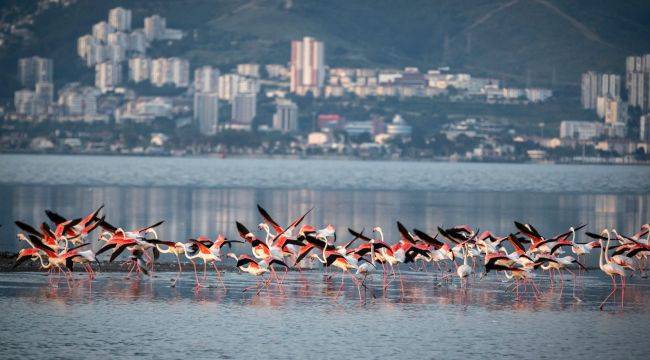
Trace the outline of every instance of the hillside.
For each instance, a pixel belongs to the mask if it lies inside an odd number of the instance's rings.
[[[90,31],[92,24],[106,18],[108,9],[118,5],[134,10],[134,26],[141,26],[143,17],[156,12],[168,18],[168,26],[188,31],[190,35],[183,43],[165,44],[155,50],[154,54],[187,56],[193,65],[206,63],[221,66],[223,71],[238,62],[248,61],[285,63],[289,58],[289,39],[311,34],[325,41],[327,49],[326,62],[333,66],[395,66],[414,65],[424,68],[447,65],[479,75],[494,76],[513,83],[560,87],[577,85],[580,72],[590,69],[623,72],[625,55],[650,52],[650,2],[640,0],[588,2],[576,0],[450,0],[397,2],[384,0],[330,1],[233,0],[229,1],[183,0],[172,1],[118,0],[95,1],[80,0],[66,8],[55,6],[40,13],[29,28],[33,34],[30,41],[10,39],[0,51],[0,80],[5,85],[0,90],[0,97],[10,97],[15,87],[16,62],[19,57],[37,54],[54,58],[57,84],[73,80],[81,75],[87,81],[91,81],[93,72],[82,67],[75,54],[76,38]],[[5,2],[25,11],[33,11],[34,0]]]

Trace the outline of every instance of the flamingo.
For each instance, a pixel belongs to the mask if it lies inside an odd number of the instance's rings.
[[[607,244],[603,247],[602,239],[599,240],[602,249],[599,256],[599,268],[610,277],[612,281],[612,290],[602,302],[599,307],[602,311],[606,302],[612,294],[616,291],[617,287],[615,276],[619,276],[621,280],[622,295],[621,296],[621,307],[623,305],[625,282],[625,271],[623,267],[610,260],[608,254],[611,237],[609,231],[606,229],[601,232],[601,236],[605,235],[607,239]]]

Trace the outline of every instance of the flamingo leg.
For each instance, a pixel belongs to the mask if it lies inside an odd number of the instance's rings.
[[[612,274],[611,278],[612,282],[612,290],[602,302],[599,307],[600,310],[603,310],[604,306],[606,302],[609,298],[615,292],[617,287],[614,276]]]
[[[220,272],[217,267],[216,262],[213,262],[212,264],[215,270],[218,281],[220,282],[225,292],[227,289],[221,276]]]

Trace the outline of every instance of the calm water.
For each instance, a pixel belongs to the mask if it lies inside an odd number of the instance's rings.
[[[562,294],[552,290],[542,302],[516,301],[495,276],[473,285],[466,296],[454,286],[436,288],[430,274],[408,274],[404,299],[394,288],[385,296],[359,303],[356,289],[350,286],[339,300],[333,298],[338,282],[327,285],[318,274],[291,274],[283,294],[277,289],[256,298],[240,292],[254,280],[239,274],[227,274],[228,293],[209,288],[193,294],[189,273],[176,289],[168,287],[171,274],[161,274],[153,280],[124,281],[121,274],[102,274],[89,291],[86,283],[72,290],[48,288],[44,275],[19,273],[0,274],[0,341],[8,358],[22,356],[35,357],[46,352],[55,357],[69,357],[70,348],[81,356],[129,357],[139,355],[164,358],[195,357],[227,358],[234,357],[320,358],[361,357],[408,356],[418,358],[483,358],[486,352],[502,357],[535,358],[553,357],[560,352],[570,358],[645,358],[650,348],[642,340],[649,331],[650,280],[639,278],[626,294],[626,309],[612,307],[605,314],[597,311],[597,303],[606,295],[610,284],[593,271],[578,292],[581,303],[573,299],[570,282]],[[348,239],[345,229],[349,226],[359,229],[382,225],[389,241],[396,237],[395,220],[433,233],[438,225],[470,224],[502,235],[513,231],[512,220],[531,222],[547,236],[565,230],[571,225],[586,222],[592,232],[609,226],[628,234],[650,220],[650,167],[587,166],[394,162],[220,159],[204,158],[185,159],[122,157],[0,155],[0,250],[16,251],[14,219],[37,223],[45,220],[43,209],[50,208],[70,217],[84,214],[104,203],[108,221],[128,229],[166,219],[159,232],[161,239],[182,240],[202,234],[213,237],[219,232],[235,238],[234,220],[242,221],[253,230],[261,220],[254,206],[261,203],[280,222],[285,222],[314,206],[306,222],[316,225],[336,224],[340,239]],[[303,276],[310,278],[306,289]]]
[[[213,288],[194,293],[192,276],[188,273],[175,289],[168,286],[172,274],[160,274],[153,280],[124,280],[124,274],[102,274],[91,286],[83,283],[71,290],[64,285],[57,289],[48,289],[44,276],[37,274],[0,274],[0,337],[3,347],[3,358],[40,358],[44,353],[51,357],[126,358],[137,356],[152,358],[397,358],[435,358],[484,359],[489,352],[491,358],[539,359],[544,358],[590,359],[646,358],[650,349],[645,338],[650,330],[650,289],[648,281],[631,285],[626,292],[626,308],[622,312],[617,304],[610,304],[603,313],[597,310],[598,304],[609,290],[606,280],[588,274],[583,287],[576,288],[576,296],[581,302],[573,299],[571,285],[546,291],[541,301],[533,302],[529,293],[516,302],[504,283],[493,275],[471,285],[466,293],[455,286],[435,287],[432,274],[405,274],[404,297],[395,286],[384,296],[378,286],[370,286],[376,298],[367,292],[365,302],[360,301],[356,287],[349,285],[340,297],[336,298],[339,282],[338,278],[325,283],[320,274],[312,272],[306,274],[290,273],[282,291],[274,287],[258,296],[240,291],[255,282],[247,275],[229,273],[224,276],[228,292]],[[539,282],[544,290],[545,279]]]

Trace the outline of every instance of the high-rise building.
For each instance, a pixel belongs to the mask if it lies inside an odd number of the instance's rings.
[[[78,56],[84,59],[86,58],[89,48],[93,42],[94,38],[90,35],[86,34],[78,38],[77,43],[77,52]]]
[[[129,80],[137,83],[150,79],[151,65],[151,59],[143,56],[137,56],[129,59]]]
[[[646,114],[640,117],[640,140],[644,142],[650,142],[650,114]]]
[[[640,72],[634,72],[629,75],[630,79],[628,91],[628,99],[630,106],[640,107],[642,110],[646,110],[650,108],[648,103],[650,99],[649,93],[650,87],[650,73]]]
[[[194,119],[197,127],[201,134],[210,136],[217,134],[218,118],[218,93],[205,93],[197,92],[194,96]]]
[[[281,131],[285,133],[288,132],[295,132],[298,128],[298,109],[297,105],[293,102],[287,99],[281,99],[281,98],[276,101],[276,112],[273,117],[273,128]]]
[[[116,31],[115,30],[110,24],[109,24],[105,21],[101,21],[101,22],[94,24],[92,28],[92,34],[94,38],[104,43],[106,43],[108,39],[108,35]]]
[[[260,74],[259,73],[259,64],[249,63],[245,63],[247,64],[238,64],[237,67],[237,74],[244,76],[250,77],[259,78]]]
[[[582,74],[581,89],[581,102],[584,109],[595,109],[597,106],[597,101],[598,97],[605,97],[613,99],[618,99],[620,96],[620,88],[621,80],[619,75],[613,74],[604,74],[590,71]]]
[[[107,38],[107,43],[110,45],[118,45],[123,47],[127,49],[129,48],[129,35],[123,32],[115,32],[110,34],[109,34]]]
[[[604,114],[605,124],[617,124],[621,123],[623,124],[627,123],[627,114],[628,108],[627,103],[625,103],[619,99],[615,99],[605,98]]]
[[[144,19],[144,30],[147,40],[150,41],[156,40],[161,38],[164,36],[166,28],[166,19],[156,14],[151,16]]]
[[[14,93],[14,103],[15,109],[17,114],[23,115],[30,116],[35,114],[35,95],[34,91],[28,90],[19,90]]]
[[[208,66],[204,66],[199,68],[195,69],[194,74],[194,86],[196,92],[211,93],[218,93],[218,85],[220,73],[219,69]]]
[[[119,85],[122,81],[122,68],[121,64],[112,62],[103,62],[95,66],[95,86],[103,93],[112,90]]]
[[[176,58],[158,58],[151,61],[151,71],[150,76],[151,82],[154,86],[161,87],[168,84],[172,84],[177,87],[189,87],[189,70],[190,66],[188,61],[186,59]]]
[[[171,83],[173,83],[175,87],[188,87],[190,82],[190,74],[189,76],[190,69],[190,65],[188,60],[179,58],[169,58],[167,63],[170,69],[167,73],[171,73]]]
[[[44,82],[38,82],[35,87],[34,97],[35,105],[35,112],[38,114],[45,114],[49,113],[53,101],[54,91],[54,87],[52,83]]]
[[[650,109],[650,53],[642,56],[630,56],[626,58],[626,81],[625,83],[628,96],[628,101],[630,106],[639,107],[644,111]]]
[[[117,63],[124,61],[126,58],[126,47],[119,45],[109,45],[105,47],[106,55],[106,60],[109,61]]]
[[[218,92],[220,100],[232,101],[235,96],[238,92],[240,79],[239,75],[235,74],[224,74],[219,77],[218,82]]]
[[[146,52],[147,45],[147,39],[145,34],[143,30],[139,29],[129,34],[129,50],[143,54]]]
[[[324,83],[325,73],[325,68],[324,55],[325,51],[323,43],[311,37],[305,37],[301,40],[294,40],[291,44],[291,65],[290,74],[291,78],[290,85],[290,91],[294,93],[305,94],[310,91],[318,96]]]
[[[256,115],[256,93],[240,93],[236,94],[232,102],[232,120],[231,124],[237,126],[242,127],[246,127],[250,128],[252,121]]]
[[[23,87],[33,89],[38,82],[45,82],[52,83],[53,77],[53,63],[51,59],[34,56],[35,57],[23,58],[19,59],[18,66],[18,80]]]
[[[97,101],[98,91],[96,88],[88,87],[80,87],[78,83],[71,83],[59,92],[58,104],[64,109],[66,115],[75,116],[89,116],[91,117],[97,115]]]
[[[121,7],[110,9],[109,14],[109,19],[108,23],[114,28],[119,31],[127,31],[131,29],[132,15],[131,10],[125,9]]]
[[[107,47],[101,44],[101,42],[93,38],[92,42],[89,44],[85,59],[86,61],[86,66],[91,67],[106,60],[108,56],[108,52]]]
[[[168,81],[168,79],[172,77],[168,73],[169,67],[167,64],[167,58],[158,58],[151,61],[151,69],[150,76],[151,84],[155,86],[160,87],[164,86]]]

